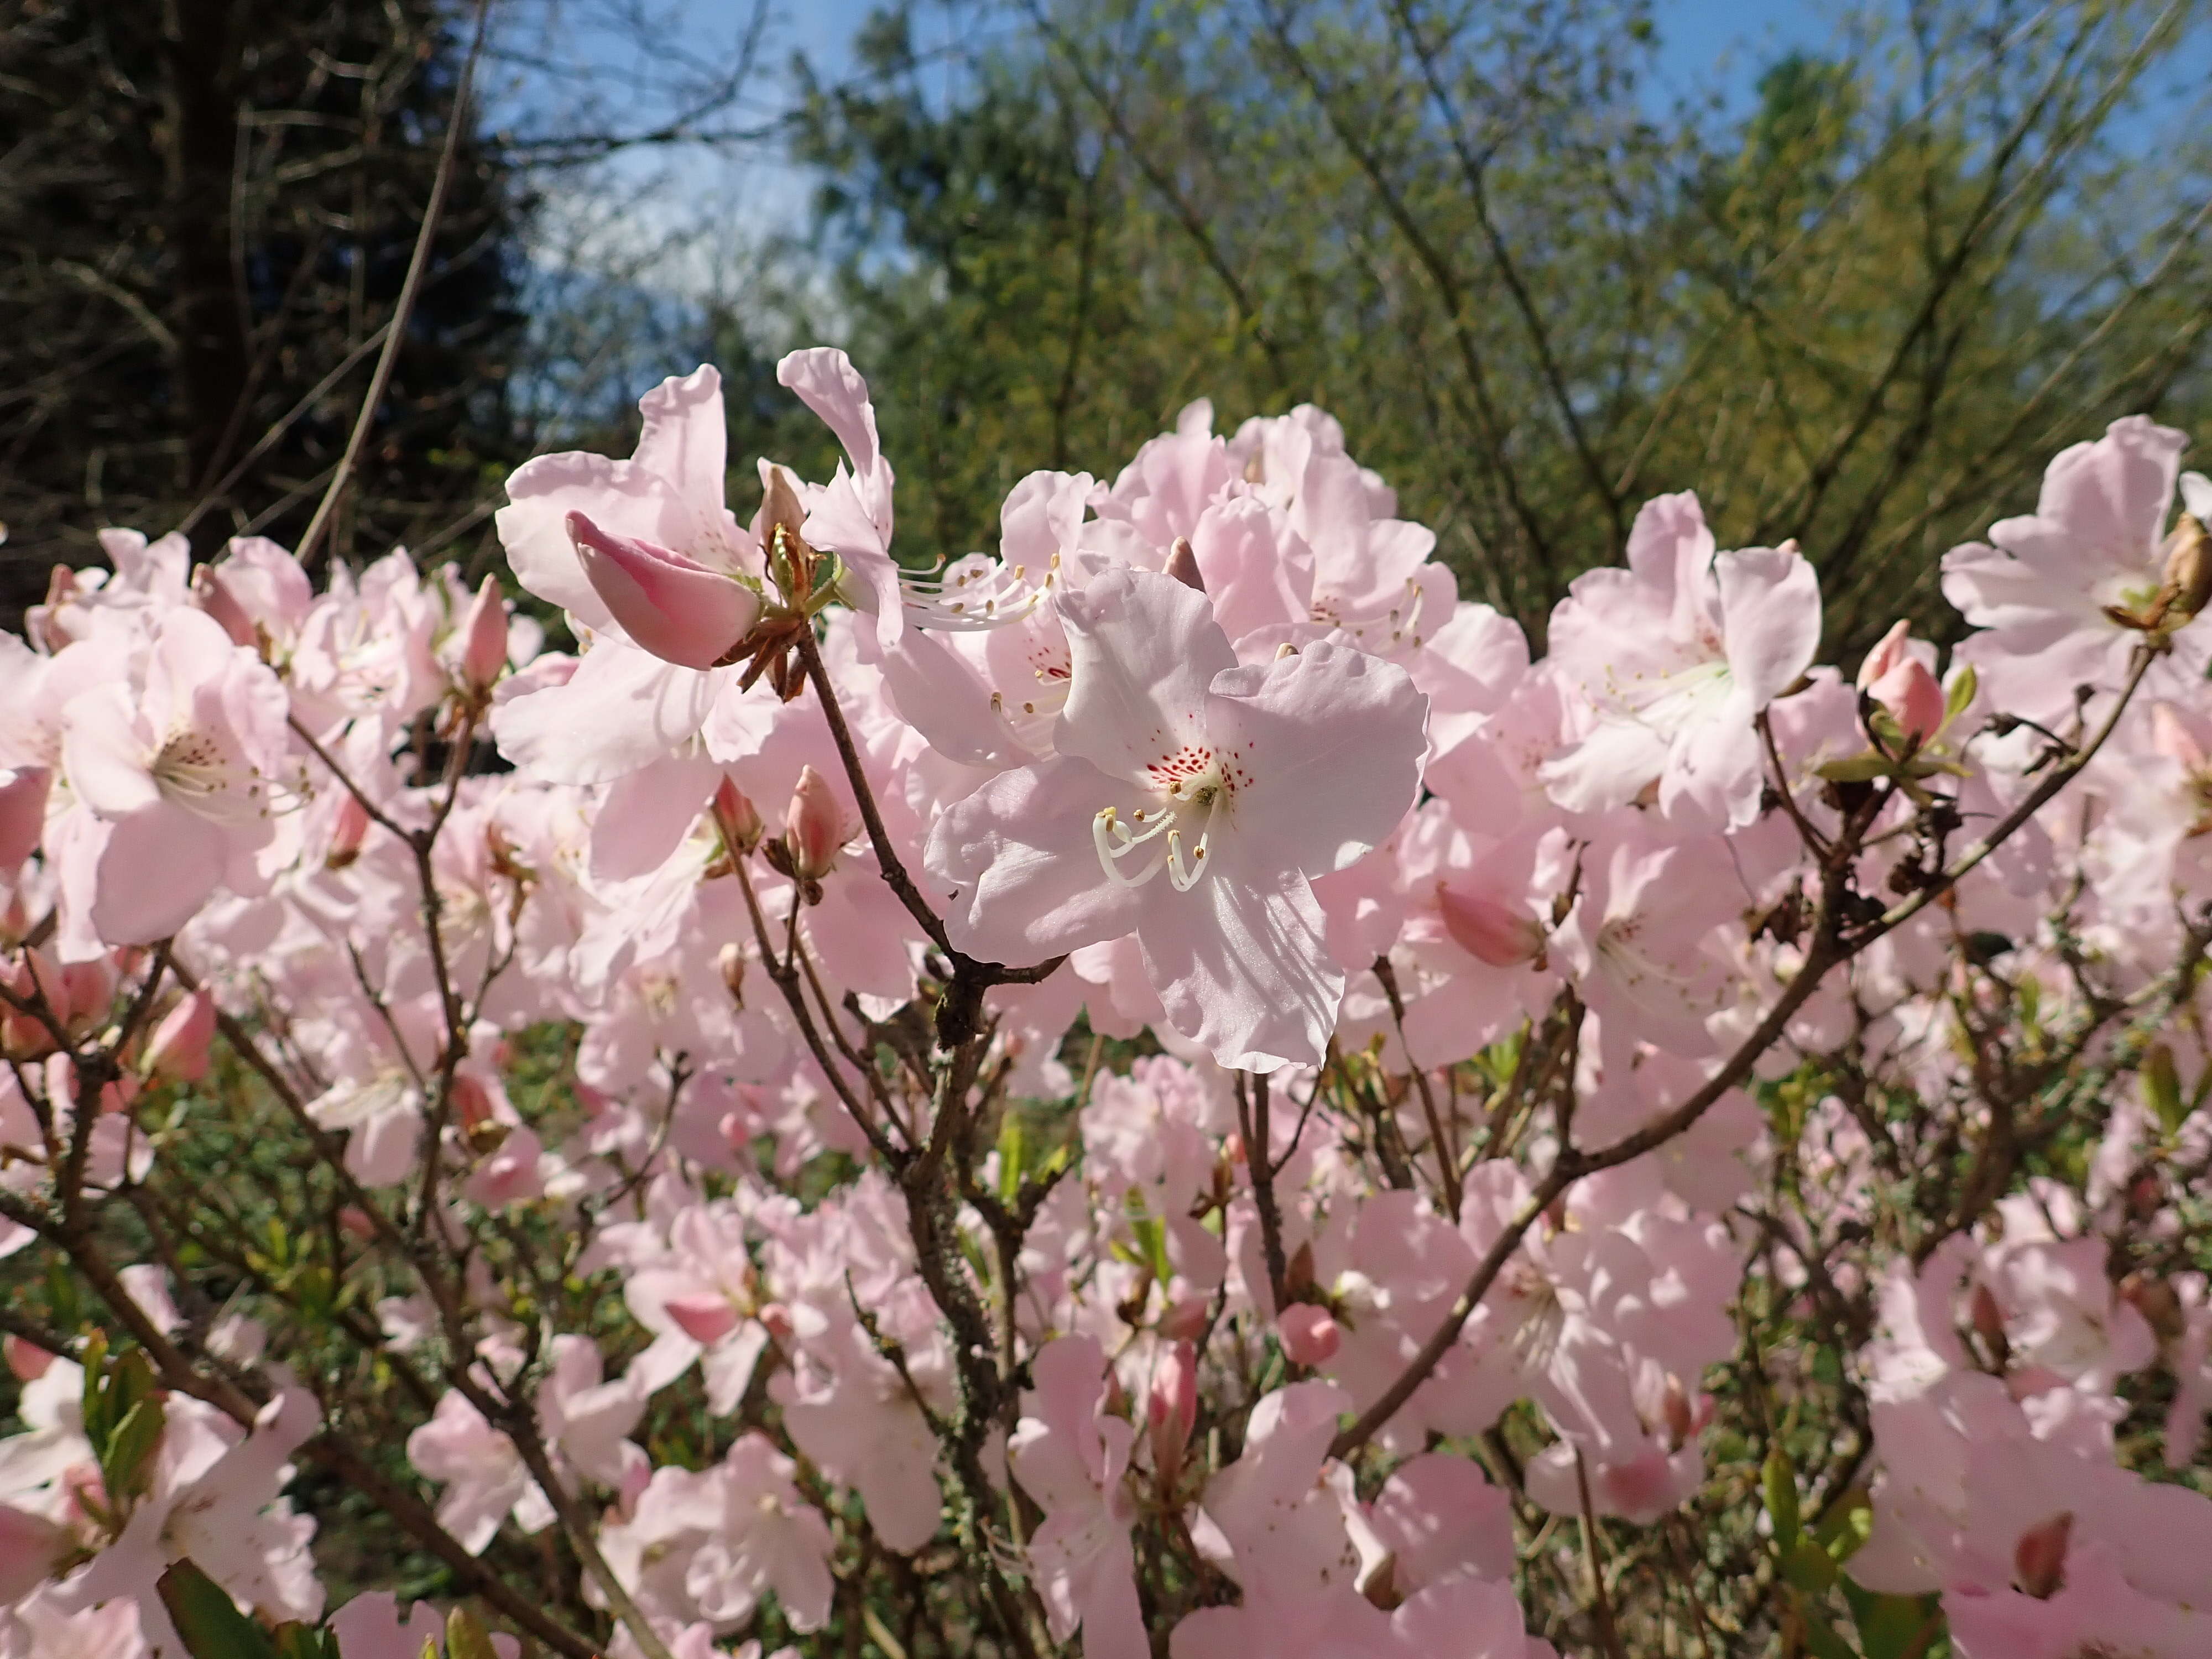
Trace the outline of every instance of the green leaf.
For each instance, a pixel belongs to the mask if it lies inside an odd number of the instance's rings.
[[[96,1449],[104,1447],[116,1420],[108,1415],[106,1389],[108,1344],[105,1333],[94,1329],[88,1340],[81,1360],[82,1373],[81,1418],[85,1435]]]
[[[1972,701],[1978,690],[1978,676],[1973,665],[1969,664],[1954,666],[1946,690],[1946,724],[1957,718]]]
[[[1012,1203],[1019,1193],[1025,1169],[1027,1147],[1021,1121],[1018,1114],[1009,1111],[1004,1120],[998,1140],[1000,1195],[1004,1202]]]
[[[1893,769],[1893,763],[1880,754],[1869,754],[1826,762],[1815,769],[1816,775],[1826,781],[1838,782],[1869,782],[1889,775]]]
[[[1799,1610],[1804,1621],[1805,1649],[1817,1659],[1860,1659],[1860,1656],[1828,1623],[1823,1615],[1801,1603]]]
[[[2153,1045],[2142,1061],[2139,1072],[2143,1094],[2166,1134],[2175,1135],[2189,1112],[2183,1100],[2172,1049],[2162,1042]]]
[[[1801,1513],[1794,1468],[1786,1452],[1778,1445],[1770,1449],[1762,1468],[1762,1486],[1766,1507],[1772,1522],[1772,1537],[1778,1557],[1786,1563],[1801,1536]]]
[[[156,1582],[161,1598],[191,1659],[279,1659],[278,1653],[261,1628],[235,1607],[229,1595],[187,1560],[169,1567]]]
[[[1832,1504],[1815,1530],[1814,1537],[1837,1565],[1844,1564],[1864,1544],[1871,1530],[1871,1507],[1864,1487],[1853,1487],[1839,1503]]]
[[[1826,1551],[1809,1538],[1800,1536],[1784,1559],[1783,1571],[1787,1583],[1810,1595],[1824,1595],[1834,1584],[1837,1576],[1835,1565]]]
[[[1920,1638],[1930,1621],[1940,1618],[1941,1599],[1934,1595],[1917,1596],[1885,1595],[1866,1590],[1846,1577],[1841,1583],[1866,1659],[1897,1659],[1913,1652],[1925,1653],[1932,1644],[1921,1644]]]
[[[473,1616],[464,1608],[457,1607],[449,1614],[447,1629],[447,1659],[495,1659],[488,1634]]]
[[[111,1500],[143,1496],[150,1483],[151,1465],[166,1424],[161,1403],[151,1397],[141,1399],[132,1405],[112,1434],[100,1456],[102,1482]]]
[[[296,1622],[288,1622],[278,1626],[273,1637],[278,1659],[343,1659],[334,1633]]]

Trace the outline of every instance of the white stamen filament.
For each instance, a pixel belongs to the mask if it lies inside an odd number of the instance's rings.
[[[1142,886],[1164,868],[1176,891],[1190,891],[1206,874],[1211,836],[1228,791],[1218,784],[1188,803],[1194,810],[1202,799],[1207,809],[1194,844],[1186,856],[1182,797],[1150,812],[1139,808],[1131,815],[1137,823],[1150,824],[1138,832],[1121,823],[1115,807],[1103,808],[1093,818],[1093,839],[1103,872],[1117,884],[1130,887]],[[1133,872],[1121,867],[1135,850],[1164,837],[1159,851]]]
[[[939,631],[985,631],[1019,621],[1035,611],[1049,595],[1057,580],[1060,558],[1055,552],[1042,578],[1033,578],[1025,564],[972,567],[948,582],[941,578],[902,574],[900,582],[904,602],[916,626]]]

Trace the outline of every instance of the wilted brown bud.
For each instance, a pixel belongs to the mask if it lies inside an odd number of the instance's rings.
[[[748,855],[757,847],[764,833],[764,824],[757,809],[726,775],[716,790],[711,807],[715,823],[726,846],[736,856]]]
[[[2167,629],[2176,628],[2197,616],[2212,599],[2212,535],[2192,514],[2182,514],[2169,539],[2162,584],[2157,606],[2160,623]]]
[[[2176,1341],[2185,1333],[2186,1318],[2178,1295],[2166,1280],[2140,1272],[2129,1273],[2117,1287],[2119,1297],[2135,1307],[2162,1343]]]
[[[1992,1292],[1985,1284],[1976,1283],[1970,1298],[1970,1315],[1972,1328],[1992,1370],[2002,1375],[2009,1366],[2009,1348],[2003,1314]]]
[[[1165,574],[1174,577],[1184,585],[1203,593],[1206,589],[1192,545],[1187,538],[1178,536],[1176,539],[1164,568]]]
[[[1314,1286],[1316,1270],[1312,1245],[1310,1240],[1300,1244],[1286,1263],[1284,1288],[1286,1297],[1296,1298]]]
[[[718,957],[718,968],[724,983],[735,1004],[743,1008],[743,988],[747,965],[744,951],[736,942],[731,941],[721,945]]]
[[[2014,1583],[2023,1593],[2040,1600],[2048,1600],[2064,1583],[2064,1567],[2074,1517],[2070,1511],[2062,1511],[2021,1534],[2014,1552]]]

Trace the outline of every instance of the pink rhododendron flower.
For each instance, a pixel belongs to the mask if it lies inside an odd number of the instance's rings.
[[[1596,569],[1577,578],[1551,620],[1551,660],[1588,702],[1591,714],[1587,734],[1545,770],[1553,799],[1575,811],[1623,806],[1655,785],[1662,813],[1686,826],[1742,828],[1757,815],[1762,771],[1753,718],[1810,667],[1821,631],[1820,600],[1813,568],[1791,548],[1717,553],[1694,495],[1656,499],[1640,510],[1628,545],[1629,569]]]
[[[197,611],[176,610],[165,615],[144,663],[143,684],[112,680],[81,693],[66,705],[64,759],[71,788],[99,823],[71,848],[70,878],[100,936],[112,943],[143,943],[173,934],[224,881],[247,891],[258,886],[253,855],[270,840],[276,793],[288,785],[286,695],[267,665],[233,644],[218,625]]]
[[[1127,1421],[1104,1413],[1104,1357],[1094,1338],[1067,1336],[1046,1346],[1031,1364],[1038,1388],[1024,1396],[1024,1415],[1008,1445],[1009,1470],[1045,1512],[1045,1519],[1030,1539],[1028,1554],[1054,1640],[1064,1642],[1080,1628],[1085,1653],[1101,1659],[1140,1659],[1150,1651],[1138,1602],[1129,1533],[1134,1504],[1121,1484],[1128,1468],[1134,1431]]]
[[[2112,422],[2103,438],[2074,445],[2052,459],[2045,471],[2035,514],[2001,520],[1990,528],[1990,544],[1966,544],[1944,556],[1944,594],[1982,634],[1960,647],[2002,708],[2038,719],[2070,708],[2077,685],[2116,689],[2141,634],[2112,614],[2148,613],[2166,578],[2163,542],[2173,503],[2185,434],[2135,415]],[[2201,676],[2212,645],[2212,624],[2195,621],[2176,636],[2172,670],[2180,677]]]
[[[1418,781],[1425,702],[1402,672],[1336,647],[1316,647],[1264,666],[1239,667],[1203,596],[1166,576],[1113,571],[1060,603],[1073,653],[1073,686],[1056,731],[1056,759],[1002,775],[945,812],[930,836],[927,868],[951,899],[946,924],[964,951],[1018,963],[1134,931],[1143,947],[1147,973],[1178,1029],[1212,1048],[1223,1063],[1261,1067],[1318,1060],[1344,981],[1326,952],[1309,878],[1344,868],[1385,836],[1410,805]]]

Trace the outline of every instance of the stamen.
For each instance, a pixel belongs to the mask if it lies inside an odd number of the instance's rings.
[[[1110,880],[1123,887],[1142,886],[1168,862],[1165,853],[1155,858],[1133,875],[1122,871],[1119,861],[1137,846],[1152,838],[1164,825],[1147,831],[1142,836],[1133,836],[1119,822],[1111,806],[1103,809],[1093,819],[1094,842],[1103,871]],[[1109,837],[1119,837],[1116,845]]]

